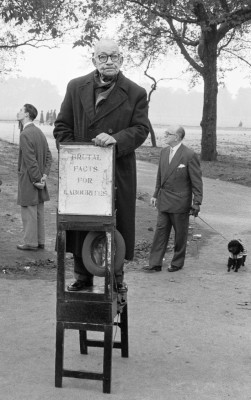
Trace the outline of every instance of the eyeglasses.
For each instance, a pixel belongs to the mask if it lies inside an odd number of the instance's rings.
[[[176,135],[176,133],[165,132],[165,135],[168,136]]]
[[[120,55],[121,54],[113,54],[109,55],[105,54],[102,54],[97,56],[99,61],[102,63],[106,63],[109,57],[110,57],[110,58],[112,62],[116,62],[119,61]]]

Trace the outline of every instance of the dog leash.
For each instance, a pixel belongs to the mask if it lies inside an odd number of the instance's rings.
[[[214,231],[218,234],[224,239],[227,241],[229,240],[221,233],[214,228],[208,223],[198,215],[197,216],[198,218]],[[192,234],[193,234],[196,223],[196,218],[194,215],[192,226]],[[197,257],[198,257],[199,250],[198,247],[198,243],[196,239]],[[193,235],[193,237],[195,236],[197,235]],[[199,236],[201,236],[200,234]]]
[[[198,218],[203,222],[209,227],[217,233],[223,238],[227,241],[229,240],[220,233],[220,232],[215,229],[210,225],[203,219],[198,215]]]

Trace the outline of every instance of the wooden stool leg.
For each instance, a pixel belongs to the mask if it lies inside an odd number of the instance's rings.
[[[120,317],[121,339],[121,353],[122,357],[126,357],[126,359],[129,355],[129,353],[128,346],[129,348],[128,341],[128,305],[126,304],[123,309],[122,314],[121,312]]]
[[[79,330],[79,334],[80,348],[80,353],[83,354],[88,354],[87,339],[87,332],[84,330]]]
[[[113,326],[111,325],[106,325],[104,329],[104,348],[103,369],[103,393],[110,393],[111,389],[111,379],[112,361],[112,357],[113,339],[112,334],[113,336]]]
[[[56,327],[56,348],[55,369],[55,387],[62,387],[63,368],[64,348],[64,326],[62,322],[57,322]]]

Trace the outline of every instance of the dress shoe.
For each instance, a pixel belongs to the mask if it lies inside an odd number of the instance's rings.
[[[183,268],[182,267],[174,266],[171,265],[170,268],[169,266],[167,270],[170,272],[174,272],[179,270]]]
[[[78,280],[77,280],[71,283],[67,286],[67,290],[70,291],[80,291],[84,289],[89,288],[92,286],[93,286],[93,280],[91,279],[86,281]]]
[[[38,244],[38,249],[44,249],[45,247],[45,245],[43,244]]]
[[[162,268],[160,265],[156,265],[156,266],[149,267],[145,267],[143,268],[145,272],[153,273],[154,272],[159,272],[163,269]]]
[[[32,246],[25,244],[20,244],[22,245],[17,245],[17,249],[22,250],[31,250],[36,251],[38,248],[34,246]]]

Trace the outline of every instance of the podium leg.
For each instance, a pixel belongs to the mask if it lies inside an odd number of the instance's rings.
[[[56,327],[56,348],[55,369],[55,387],[62,387],[63,367],[64,347],[64,327],[62,322],[57,322]]]
[[[128,304],[126,304],[123,309],[122,313],[120,314],[121,322],[120,326],[121,328],[121,353],[122,357],[128,358],[129,357],[129,353],[128,336]]]
[[[111,325],[106,325],[104,329],[104,349],[103,370],[103,393],[110,393],[111,389],[111,379],[112,361],[112,357],[113,339],[112,334],[113,336],[113,326]]]

